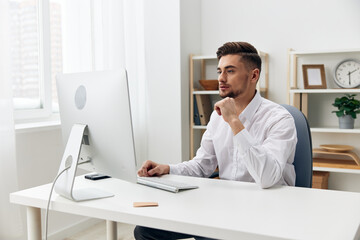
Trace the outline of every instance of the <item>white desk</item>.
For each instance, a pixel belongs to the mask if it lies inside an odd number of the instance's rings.
[[[75,186],[80,187],[97,187],[115,193],[115,197],[76,203],[54,194],[50,206],[52,210],[113,221],[139,225],[222,239],[343,239],[360,239],[360,193],[290,187],[276,187],[264,190],[252,183],[239,182],[168,175],[171,179],[190,182],[198,185],[199,189],[181,192],[176,194],[116,179],[106,179],[98,181],[90,181],[78,176]],[[28,227],[38,233],[32,236],[41,235],[41,227],[37,223],[40,217],[40,208],[46,208],[50,184],[10,194],[10,202],[28,206]],[[159,207],[139,208],[133,208],[133,202],[154,201],[159,203]]]

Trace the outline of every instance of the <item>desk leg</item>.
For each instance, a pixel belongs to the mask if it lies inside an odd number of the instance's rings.
[[[107,240],[117,240],[117,222],[106,220],[107,236]]]
[[[28,240],[40,240],[42,239],[41,234],[41,212],[40,208],[31,207],[27,207],[27,224]]]

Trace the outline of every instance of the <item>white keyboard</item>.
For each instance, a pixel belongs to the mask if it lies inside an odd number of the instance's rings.
[[[174,181],[159,177],[138,177],[137,179],[137,183],[156,188],[173,192],[178,192],[181,190],[185,190],[198,188],[198,186],[188,184]]]

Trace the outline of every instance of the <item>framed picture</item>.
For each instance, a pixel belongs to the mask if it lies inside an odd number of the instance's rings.
[[[304,88],[307,89],[325,89],[327,88],[326,84],[325,73],[325,69],[323,64],[318,64],[320,65],[302,65],[304,84]]]

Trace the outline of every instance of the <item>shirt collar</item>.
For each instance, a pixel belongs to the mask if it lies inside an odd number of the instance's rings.
[[[252,100],[251,101],[242,112],[239,116],[240,121],[245,125],[243,126],[247,125],[247,122],[251,121],[255,113],[259,107],[262,101],[262,98],[258,90],[256,93]]]

